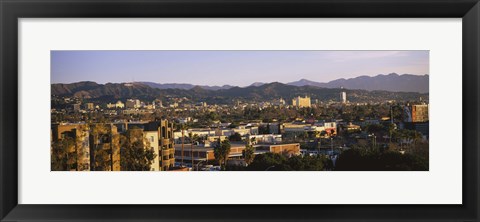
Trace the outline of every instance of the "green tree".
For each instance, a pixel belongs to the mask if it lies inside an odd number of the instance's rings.
[[[75,150],[75,141],[72,137],[65,136],[64,138],[52,143],[51,158],[51,171],[69,171],[72,169],[76,169],[76,163],[77,153],[73,150]]]
[[[269,170],[276,171],[319,171],[324,170],[326,166],[331,167],[331,164],[328,159],[324,156],[308,156],[294,155],[289,157],[285,155],[277,153],[269,153],[264,154],[256,155],[253,161],[247,168],[248,170],[259,171]]]
[[[396,129],[396,125],[392,123],[388,125],[389,139],[390,144],[392,141],[392,137]]]
[[[242,140],[242,138],[240,134],[239,133],[235,133],[229,136],[229,141],[237,141],[237,142]]]
[[[91,161],[92,163],[91,170],[96,171],[102,171],[111,168],[111,155],[109,150],[104,148],[101,144],[110,137],[109,129],[106,124],[102,123],[97,123],[90,126],[91,131],[91,135],[93,140],[92,155],[93,159]]]
[[[428,159],[426,159],[416,155],[406,154],[402,154],[398,152],[387,151],[383,152],[379,152],[378,150],[366,149],[350,149],[343,152],[339,157],[336,163],[335,170],[340,171],[423,171],[428,170]]]
[[[229,141],[227,140],[225,140],[221,142],[219,141],[215,144],[214,149],[214,156],[215,158],[219,163],[223,171],[224,170],[225,170],[226,165],[231,148],[231,145]]]
[[[243,157],[247,165],[248,165],[253,162],[255,155],[255,150],[253,146],[249,144],[247,144],[245,149],[242,152]]]
[[[286,161],[286,156],[277,153],[273,153],[269,152],[268,153],[257,155],[255,155],[253,162],[248,166],[248,170],[257,171],[264,171],[268,169],[272,171],[277,171],[286,170],[283,163]]]
[[[415,150],[417,142],[421,140],[422,138],[422,134],[420,132],[413,130],[411,132],[411,136],[410,136],[413,141],[413,146],[415,147],[413,147]]]

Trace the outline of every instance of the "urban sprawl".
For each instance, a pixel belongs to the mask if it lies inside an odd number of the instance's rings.
[[[267,101],[250,101],[238,99],[229,104],[210,104],[205,101],[197,101],[184,97],[170,97],[166,99],[143,100],[138,98],[120,99],[115,101],[101,102],[74,96],[52,96],[51,123],[51,171],[260,171],[335,171],[428,170],[428,144],[429,136],[428,101],[421,98],[408,101],[376,101],[358,103],[348,101],[348,90],[338,92],[338,98],[326,101],[312,99],[310,95],[293,96],[289,98],[277,98]]]

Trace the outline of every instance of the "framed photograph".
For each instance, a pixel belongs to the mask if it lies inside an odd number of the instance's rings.
[[[101,1],[79,0],[49,1],[19,1],[0,2],[1,17],[0,166],[0,221],[45,221],[148,220],[171,221],[183,220],[260,221],[349,221],[374,220],[397,221],[478,221],[479,210],[478,94],[479,76],[479,5],[477,0],[455,1],[434,0],[396,1],[296,1],[284,0],[262,1],[129,1]]]

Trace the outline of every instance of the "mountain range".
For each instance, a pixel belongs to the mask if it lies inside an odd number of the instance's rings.
[[[138,82],[149,86],[153,88],[164,89],[184,89],[188,90],[193,88],[197,86],[197,85],[196,85],[185,83],[165,83],[165,84],[150,82]],[[235,87],[230,85],[216,86],[198,85],[198,86],[204,89],[211,90],[213,90],[228,89],[233,87]]]
[[[367,78],[361,77],[345,80],[337,80],[326,83],[331,87],[325,87],[324,83],[319,83],[306,80],[302,80],[286,84],[277,82],[267,83],[255,83],[247,87],[229,86],[209,86],[209,87],[186,84],[158,84],[141,82],[127,83],[114,83],[100,84],[93,82],[82,82],[67,84],[51,84],[51,93],[55,96],[73,96],[95,101],[112,102],[132,98],[136,98],[149,101],[156,99],[167,100],[170,98],[186,98],[193,101],[204,101],[208,103],[223,104],[231,104],[234,100],[255,101],[268,101],[279,98],[290,99],[297,96],[309,96],[314,100],[326,101],[331,100],[335,101],[339,100],[340,92],[346,91],[348,100],[352,102],[366,102],[392,100],[403,101],[414,100],[420,98],[428,100],[428,75],[419,76],[390,74],[373,77],[367,77],[377,84],[389,84],[395,87],[394,80],[397,80],[396,84],[400,86],[405,86],[408,84],[403,81],[417,81],[427,78],[426,85],[423,89],[417,88],[418,92],[403,92],[396,87],[397,92],[382,90],[384,88],[367,83],[362,84]],[[351,89],[345,86],[357,86],[365,89]],[[373,88],[373,90],[366,90],[365,88]],[[406,86],[402,89],[406,90]]]
[[[360,89],[372,91],[373,90],[382,90],[396,92],[410,92],[429,93],[429,75],[415,75],[407,74],[399,75],[395,73],[390,74],[386,75],[381,74],[373,77],[367,76],[360,76],[355,78],[345,79],[343,78],[334,80],[326,83],[322,83],[311,81],[306,79],[302,79],[298,81],[294,82],[287,83],[288,85],[301,86],[305,86],[305,85],[321,87],[326,88],[335,88],[356,89]]]
[[[418,75],[404,74],[400,75],[395,73],[385,75],[381,74],[372,77],[368,76],[360,76],[355,78],[345,79],[343,78],[324,83],[303,79],[293,82],[286,83],[287,85],[298,86],[313,86],[325,88],[334,88],[357,89],[367,90],[371,91],[376,90],[382,90],[394,92],[412,92],[427,93],[429,90],[429,75]],[[184,83],[167,83],[163,84],[151,82],[138,82],[147,85],[153,88],[164,89],[184,89],[188,90],[194,88],[196,85]],[[200,87],[207,90],[214,90],[229,89],[235,87],[231,85],[215,86],[198,85]],[[260,86],[267,83],[255,82],[249,86]]]

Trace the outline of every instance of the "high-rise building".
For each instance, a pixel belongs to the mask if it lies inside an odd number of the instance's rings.
[[[303,97],[298,96],[298,97],[292,99],[292,105],[296,107],[302,108],[303,107],[311,107],[311,102],[310,97],[307,96]]]
[[[89,133],[89,129],[88,125],[84,124],[63,124],[65,125],[54,124],[52,127],[52,144],[63,140],[66,141],[72,141],[72,144],[65,143],[66,149],[68,153],[73,154],[71,155],[76,157],[68,160],[69,161],[73,160],[75,163],[71,163],[69,168],[70,170],[85,171],[90,171],[90,152]]]
[[[116,126],[112,124],[103,124],[99,123],[97,124],[92,124],[90,127],[90,165],[92,171],[121,171],[120,158],[120,135],[117,130]]]
[[[341,102],[345,104],[347,101],[346,92],[342,91],[340,94],[340,96]]]
[[[161,150],[160,170],[168,170],[174,167],[175,159],[174,155],[175,153],[173,130],[174,128],[173,123],[171,123],[166,120],[161,120],[159,123],[158,131],[159,137],[159,150]]]
[[[152,165],[152,170],[156,170],[165,171],[169,170],[173,168],[175,164],[175,160],[174,153],[175,155],[174,138],[173,128],[174,129],[173,123],[171,123],[167,120],[160,120],[158,121],[150,122],[144,124],[144,128],[147,139],[153,140],[158,144],[154,145],[151,144],[151,148],[153,148],[158,157]],[[152,135],[155,130],[157,136]]]
[[[404,109],[404,122],[428,122],[429,120],[429,116],[428,112],[429,106],[428,104],[423,104],[421,105],[415,105],[405,106]]]
[[[144,135],[148,143],[149,147],[146,148],[148,148],[153,151],[153,152],[155,155],[155,157],[153,161],[152,160],[151,171],[159,171],[160,169],[160,159],[162,158],[160,155],[159,145],[158,132],[157,130],[153,130],[151,129],[145,128]]]

